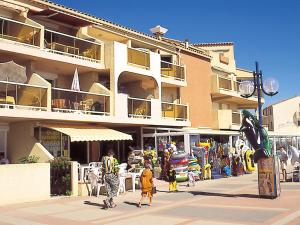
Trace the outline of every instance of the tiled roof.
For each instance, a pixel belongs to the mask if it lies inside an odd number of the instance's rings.
[[[215,43],[200,43],[192,44],[193,46],[198,47],[199,45],[199,47],[203,46],[201,47],[217,46],[230,46],[235,44],[232,42],[217,42]]]
[[[141,32],[135,30],[118,24],[101,18],[91,15],[87,13],[81,12],[72,8],[64,6],[65,5],[58,4],[48,0],[29,0],[29,1],[40,4],[44,5],[45,4],[51,7],[57,8],[59,7],[64,9],[65,10],[70,11],[70,13],[78,14],[78,15],[86,18],[82,18],[88,20],[89,20],[97,25],[97,24],[101,24],[102,26],[113,27],[124,32],[125,31],[132,33],[141,37],[145,39],[149,39],[156,42],[167,45],[170,47],[174,47],[174,46],[167,42],[159,40],[157,37]]]
[[[184,42],[174,39],[163,37],[163,39],[164,41],[172,44],[183,49],[190,51],[194,53],[196,53],[202,56],[209,58],[211,58],[210,54],[206,50],[195,47],[193,45],[189,44],[188,47],[186,46]]]

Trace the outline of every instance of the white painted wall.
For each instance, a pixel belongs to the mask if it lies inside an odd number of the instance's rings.
[[[42,200],[46,200],[50,198],[50,163],[35,163],[33,164],[9,164],[0,166],[0,178],[1,182],[0,189],[0,205],[5,205],[26,202],[38,201]]]
[[[277,104],[273,105],[273,115],[274,131],[296,131],[300,132],[300,127],[297,126],[295,119],[295,113],[299,112],[300,96],[298,96],[291,99],[284,101],[281,102]]]

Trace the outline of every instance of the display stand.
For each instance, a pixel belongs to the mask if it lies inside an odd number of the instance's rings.
[[[259,196],[263,198],[275,198],[279,197],[281,192],[279,175],[280,177],[279,169],[279,165],[278,161],[277,156],[271,156],[273,157],[259,159],[257,164],[258,168],[258,180]]]

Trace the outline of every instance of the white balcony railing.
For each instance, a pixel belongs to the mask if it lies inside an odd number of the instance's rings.
[[[184,81],[185,79],[185,70],[184,66],[177,65],[169,62],[163,61],[161,61],[161,75],[165,77],[171,78],[177,80]]]
[[[110,106],[109,108],[110,100],[110,96],[108,95],[93,93],[81,91],[75,91],[67,89],[56,88],[52,88],[52,111],[70,113],[81,113],[95,115],[101,115],[110,116]]]
[[[177,120],[186,121],[188,118],[188,106],[183,104],[179,104],[164,102],[162,102],[162,117],[165,118],[174,118],[172,119]]]
[[[151,100],[145,99],[136,98],[128,97],[128,117],[141,118],[150,119],[151,117]]]
[[[16,42],[21,43],[25,45],[36,46],[40,46],[40,35],[41,29],[38,27],[28,24],[15,20],[7,18],[1,17],[0,18],[0,38]]]
[[[150,69],[150,52],[145,50],[132,48],[127,48],[128,53],[127,60],[128,60],[128,64],[130,64],[147,69]]]
[[[45,48],[55,53],[69,56],[86,60],[96,62],[100,62],[101,60],[101,52],[102,44],[94,42],[94,41],[87,40],[70,35],[54,31],[46,29],[45,30]]]
[[[35,85],[26,84],[3,81],[0,81],[0,108],[17,109],[23,109],[34,110],[47,111],[47,87]]]

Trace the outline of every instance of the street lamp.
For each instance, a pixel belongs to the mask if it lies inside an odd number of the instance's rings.
[[[278,163],[275,159],[275,155],[273,153],[273,157],[268,158],[264,148],[263,137],[262,114],[262,109],[261,96],[262,92],[266,95],[271,96],[275,96],[278,92],[279,86],[278,81],[273,78],[269,78],[263,81],[263,77],[262,73],[259,69],[258,62],[255,62],[256,67],[256,71],[253,72],[253,81],[248,80],[240,83],[239,90],[242,97],[248,98],[254,95],[257,90],[258,103],[258,107],[259,125],[258,129],[259,141],[259,151],[256,151],[254,156],[258,161],[258,180],[259,192],[260,196],[267,197],[276,197],[279,195],[280,189],[278,169]],[[268,183],[269,189],[262,186],[268,182]]]
[[[278,93],[279,85],[277,80],[273,78],[269,78],[264,81],[263,80],[262,72],[260,70],[259,72],[259,67],[258,62],[255,62],[256,67],[256,71],[254,72],[253,73],[253,81],[249,80],[243,81],[240,83],[239,90],[241,94],[242,97],[247,98],[253,96],[257,89],[258,104],[259,128],[260,140],[263,140],[262,135],[262,110],[261,95],[261,91],[266,95],[270,96],[274,96]],[[263,145],[262,141],[260,141],[260,145],[261,149],[263,149]]]

